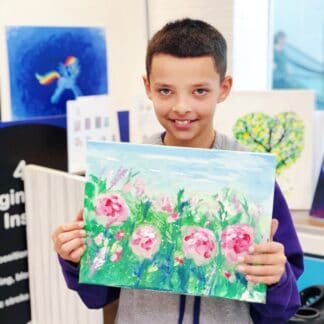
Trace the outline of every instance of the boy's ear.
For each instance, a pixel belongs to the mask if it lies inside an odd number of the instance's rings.
[[[220,94],[218,99],[218,103],[222,102],[226,99],[229,94],[231,90],[233,81],[231,76],[225,76],[224,80],[221,82],[220,89]]]
[[[143,75],[143,81],[146,93],[149,99],[151,99],[151,89],[149,80],[147,76],[145,75]]]

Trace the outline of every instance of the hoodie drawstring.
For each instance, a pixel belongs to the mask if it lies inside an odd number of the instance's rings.
[[[200,296],[195,296],[197,297],[194,297],[193,317],[193,324],[199,324],[200,310],[201,298]],[[179,302],[179,313],[178,324],[182,324],[183,322],[186,304],[186,295],[180,295]]]
[[[179,302],[180,306],[179,304],[179,313],[178,324],[182,324],[183,322],[184,315],[185,311],[186,301],[186,296],[184,295],[180,295]]]
[[[201,297],[200,296],[196,296],[194,299],[193,316],[193,324],[199,324],[200,310],[201,301]]]

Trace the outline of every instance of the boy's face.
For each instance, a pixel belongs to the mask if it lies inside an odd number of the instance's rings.
[[[154,107],[157,118],[166,131],[165,144],[170,145],[207,148],[211,146],[214,139],[213,118],[216,105],[225,99],[231,89],[232,79],[227,76],[221,83],[219,74],[216,70],[213,59],[209,56],[189,58],[180,58],[165,54],[158,54],[153,57],[149,79],[144,78],[144,82],[147,94],[153,102]]]

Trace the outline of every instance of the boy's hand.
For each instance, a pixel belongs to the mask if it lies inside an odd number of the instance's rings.
[[[79,263],[81,257],[85,249],[84,240],[85,234],[83,218],[83,210],[81,210],[76,217],[74,221],[66,223],[57,228],[52,234],[52,238],[54,246],[55,251],[64,259],[75,263]]]
[[[252,283],[263,283],[269,285],[275,284],[279,282],[281,278],[285,271],[285,264],[287,260],[284,251],[284,246],[280,243],[272,241],[273,237],[277,230],[278,226],[278,220],[272,218],[271,235],[271,239],[269,242],[255,245],[250,248],[248,252],[252,253],[245,256],[239,260],[242,264],[238,266],[238,271],[239,271],[245,274],[247,280]]]

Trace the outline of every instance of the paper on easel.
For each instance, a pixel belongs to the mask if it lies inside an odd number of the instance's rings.
[[[98,96],[88,96],[80,97],[76,100],[67,101],[67,120],[68,154],[68,172],[83,172],[85,169],[86,144],[88,140],[119,141],[120,137],[116,111],[111,107],[111,100],[109,96],[102,95]]]

